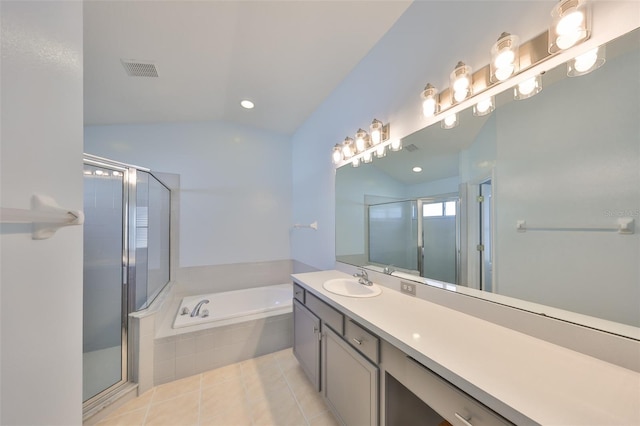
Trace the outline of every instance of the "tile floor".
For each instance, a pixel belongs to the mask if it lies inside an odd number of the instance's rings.
[[[98,424],[100,426],[125,425],[156,425],[179,426],[195,425],[208,426],[288,426],[337,426],[338,424],[321,397],[312,387],[292,353],[291,348],[282,351],[216,369],[180,380],[158,386],[124,405]]]

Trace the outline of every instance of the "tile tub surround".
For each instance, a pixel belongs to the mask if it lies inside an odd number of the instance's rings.
[[[180,379],[212,369],[235,363],[284,349],[292,346],[292,313],[279,315],[225,326],[210,328],[199,331],[189,332],[155,339],[153,353],[154,384],[157,385]]]
[[[176,381],[155,387],[133,400],[126,403],[100,422],[99,426],[122,425],[217,425],[224,426],[291,425],[334,426],[338,425],[319,393],[315,392],[289,348],[278,352],[211,370]]]

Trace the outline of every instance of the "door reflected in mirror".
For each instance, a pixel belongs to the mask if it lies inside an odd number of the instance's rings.
[[[459,113],[460,126],[446,131],[437,123],[404,138],[402,151],[357,168],[346,165],[336,171],[336,258],[340,262],[378,270],[393,264],[394,274],[423,283],[453,283],[456,290],[491,299],[493,294],[507,297],[499,302],[520,306],[518,301],[532,302],[547,315],[555,316],[557,312],[575,313],[613,323],[640,327],[640,235],[636,231],[640,213],[640,30],[636,30],[607,45],[607,64],[589,74],[568,79],[566,63],[543,74],[543,90],[529,99],[514,101],[512,88],[496,96],[496,109],[489,116],[475,117],[469,109]],[[633,233],[617,233],[619,217],[634,219]]]

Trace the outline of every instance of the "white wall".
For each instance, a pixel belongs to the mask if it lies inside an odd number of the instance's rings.
[[[4,2],[0,4],[2,40],[1,87],[1,207],[29,208],[32,193],[51,195],[65,208],[82,210],[82,6],[82,2]],[[8,425],[80,425],[82,420],[82,227],[76,226],[59,230],[50,240],[31,240],[30,225],[1,224],[1,370],[0,423]]]
[[[211,122],[198,123],[94,126],[85,127],[85,152],[159,171],[179,174],[181,179],[180,198],[180,267],[186,267],[272,261],[290,259],[289,237],[292,224],[291,213],[291,148],[288,137],[231,124]]]

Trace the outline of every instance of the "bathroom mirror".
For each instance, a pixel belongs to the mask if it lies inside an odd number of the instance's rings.
[[[640,325],[640,119],[640,30],[636,30],[606,45],[606,63],[589,74],[568,78],[566,63],[542,75],[543,91],[526,100],[513,100],[513,88],[496,95],[496,109],[490,115],[476,117],[469,108],[459,113],[459,126],[445,131],[438,122],[402,139],[403,149],[358,167],[344,166],[336,170],[336,261],[383,272],[383,268],[397,276],[492,300],[622,334]],[[619,232],[620,222],[632,219],[629,231]],[[450,272],[435,271],[439,265]]]

